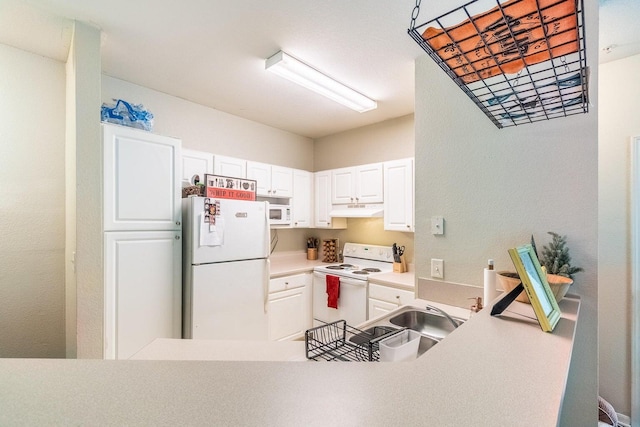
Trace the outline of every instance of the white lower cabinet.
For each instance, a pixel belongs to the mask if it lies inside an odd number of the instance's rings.
[[[291,339],[299,336],[312,326],[312,277],[310,273],[288,276],[270,280],[268,306],[269,332],[269,340],[276,341]]]
[[[182,283],[181,276],[181,231],[110,232],[104,233],[105,271],[104,359],[127,359],[156,338],[181,338]]]
[[[370,283],[369,286],[368,313],[368,320],[390,312],[396,309],[402,305],[411,303],[415,298],[415,292],[372,283]]]

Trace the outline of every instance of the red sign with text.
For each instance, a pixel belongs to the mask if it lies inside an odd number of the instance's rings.
[[[205,183],[206,187],[205,196],[210,198],[229,199],[252,201],[256,201],[256,181],[246,179],[206,174],[205,177]]]

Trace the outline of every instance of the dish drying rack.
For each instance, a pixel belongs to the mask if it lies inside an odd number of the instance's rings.
[[[305,332],[306,359],[318,361],[379,361],[379,342],[406,329],[381,326],[376,326],[367,331],[363,331],[348,325],[344,319],[333,322],[310,329]]]
[[[471,0],[460,6],[419,23],[421,0],[416,0],[408,33],[414,40],[498,128],[514,126],[589,112],[588,85],[589,74],[586,57],[583,0]]]

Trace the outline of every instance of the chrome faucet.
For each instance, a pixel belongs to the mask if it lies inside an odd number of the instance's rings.
[[[454,328],[457,328],[459,325],[452,317],[443,310],[435,306],[429,304],[426,306],[426,310],[431,310],[436,311],[442,315],[446,318],[453,324]]]

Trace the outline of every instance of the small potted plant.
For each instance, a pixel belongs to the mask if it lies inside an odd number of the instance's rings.
[[[547,280],[552,291],[558,303],[565,296],[569,288],[573,282],[573,275],[584,270],[580,267],[572,266],[566,240],[566,236],[562,236],[554,232],[548,232],[552,237],[551,242],[543,247],[541,254],[538,254],[533,235],[531,238],[531,243],[539,259],[541,265],[547,274]],[[520,279],[517,273],[508,271],[498,271],[497,277],[505,292],[508,292],[520,283]],[[523,292],[516,299],[517,301],[529,303],[527,295]]]
[[[573,282],[573,274],[583,271],[583,268],[571,265],[571,258],[569,254],[566,237],[554,232],[548,232],[552,237],[551,242],[543,247],[542,251],[539,257],[541,265],[547,273],[547,279],[557,301],[560,301],[565,295]],[[535,243],[532,235],[532,244],[535,250]]]

